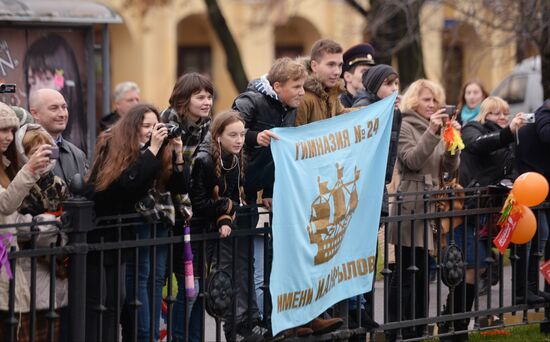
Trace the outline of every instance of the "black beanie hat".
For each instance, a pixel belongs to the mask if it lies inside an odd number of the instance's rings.
[[[363,86],[364,86],[367,93],[374,95],[376,94],[386,78],[393,74],[398,75],[396,71],[390,66],[385,64],[380,64],[370,68],[363,74],[362,79]]]

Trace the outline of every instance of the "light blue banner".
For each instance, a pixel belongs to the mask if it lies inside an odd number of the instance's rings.
[[[394,103],[396,94],[365,108],[329,119],[294,128],[274,128],[274,132],[280,137],[280,141],[272,141],[271,148],[275,163],[275,181],[273,201],[273,236],[274,252],[270,286],[272,298],[272,325],[273,333],[308,323],[332,305],[344,299],[367,292],[372,286],[376,252],[376,245],[388,152]]]

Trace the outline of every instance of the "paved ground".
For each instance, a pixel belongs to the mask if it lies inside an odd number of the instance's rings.
[[[375,320],[380,323],[384,322],[383,288],[384,284],[383,281],[377,281],[375,285]],[[503,305],[506,306],[511,305],[511,266],[504,267],[503,284]],[[437,283],[430,283],[430,307],[429,311],[431,316],[437,315],[436,314],[438,303]],[[216,341],[216,332],[215,321],[211,317],[207,317],[205,325],[206,335],[206,341]],[[500,283],[491,288],[491,303],[490,307],[494,308],[499,306],[499,291]],[[443,285],[440,287],[439,304],[440,308],[444,304],[448,291],[447,287]],[[478,308],[481,310],[489,308],[487,299],[488,295],[479,297]],[[222,331],[222,341],[225,341]],[[541,287],[543,283],[543,280],[541,276]],[[473,319],[471,323],[473,325]]]
[[[445,285],[441,284],[440,289],[440,294],[438,297],[437,287],[437,283],[430,283],[430,301],[429,312],[430,316],[434,316],[437,314],[438,300],[439,297],[439,307],[441,308],[445,303],[448,292],[448,289]],[[375,283],[375,320],[380,323],[384,322],[383,288],[384,284],[382,280]],[[500,283],[491,288],[491,302],[489,307],[488,302],[488,295],[480,296],[478,300],[478,306],[479,310],[483,310],[489,308],[499,307],[499,291]],[[512,296],[511,295],[511,279],[512,271],[510,266],[504,267],[503,280],[503,301],[502,306],[507,306],[511,305]]]

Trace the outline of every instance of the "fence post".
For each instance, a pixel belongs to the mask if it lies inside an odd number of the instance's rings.
[[[93,219],[92,215],[93,203],[81,197],[74,197],[64,203],[64,210],[68,213],[69,241],[68,246],[72,247],[69,263],[69,322],[69,341],[84,341],[86,337],[86,269],[87,239],[87,232],[93,228]]]

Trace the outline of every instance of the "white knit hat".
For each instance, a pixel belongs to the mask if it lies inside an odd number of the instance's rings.
[[[16,115],[14,111],[11,108],[11,107],[1,102],[0,103],[0,129],[9,128],[7,127],[12,127],[16,129],[19,127],[19,120]]]

